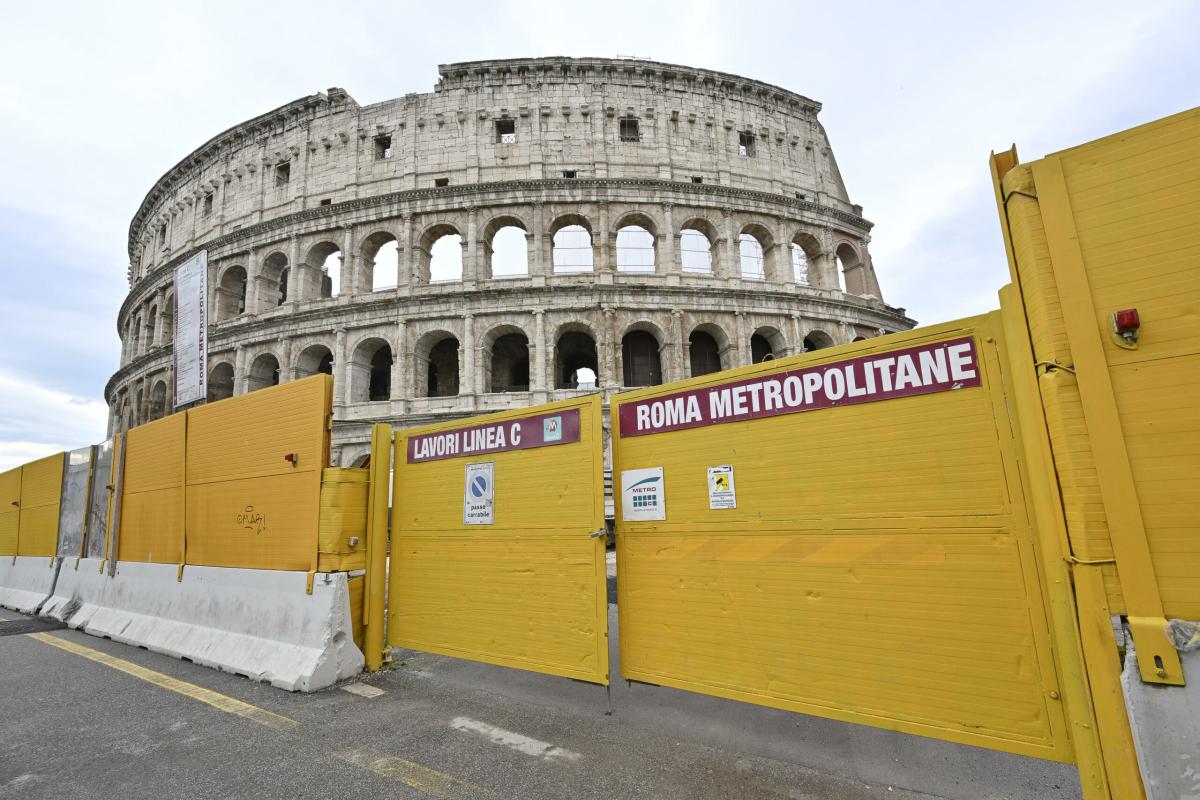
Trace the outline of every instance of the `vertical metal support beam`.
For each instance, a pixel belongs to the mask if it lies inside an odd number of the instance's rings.
[[[365,661],[367,671],[380,670],[383,662],[385,645],[385,592],[387,584],[387,563],[390,473],[392,452],[392,430],[388,424],[374,424],[372,429],[368,501],[367,554],[363,609]]]
[[[1097,315],[1078,238],[1061,160],[1050,156],[1031,165],[1067,335],[1080,392],[1081,401],[1110,536],[1143,682],[1177,685],[1185,683],[1177,649],[1167,636],[1167,626],[1152,560],[1104,348],[1097,324]]]

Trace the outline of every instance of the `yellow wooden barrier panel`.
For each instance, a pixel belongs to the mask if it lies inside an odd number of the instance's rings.
[[[622,674],[627,678],[1052,760],[1072,759],[1051,648],[998,354],[1003,327],[992,314],[616,396],[613,416]],[[923,373],[922,349],[929,352],[930,369],[918,382],[932,389],[910,396],[890,396],[884,387],[900,389],[905,352]],[[971,351],[970,379],[957,378],[951,363]],[[951,362],[939,378],[934,356],[943,349]],[[632,498],[656,486],[656,496],[638,506]],[[756,384],[739,395],[729,384]]]
[[[369,470],[362,468],[326,468],[323,472],[320,502],[320,518],[318,536],[318,571],[340,571],[365,569],[366,559]]]
[[[57,549],[58,527],[64,464],[64,453],[58,453],[24,465],[22,469],[21,486],[20,517],[17,554],[23,556],[55,556]]]
[[[606,581],[603,538],[590,535],[604,529],[601,397],[594,396],[397,432],[387,636],[390,644],[606,684],[608,680]]]
[[[160,563],[181,563],[183,552],[183,491],[186,415],[179,413],[133,428],[126,435],[120,530],[118,538],[118,560],[125,561]]]
[[[332,385],[330,376],[318,375],[192,409],[187,413],[187,564],[281,570],[316,570],[322,469],[328,462]]]
[[[17,467],[0,474],[0,555],[16,555],[17,549],[20,516],[21,468]]]

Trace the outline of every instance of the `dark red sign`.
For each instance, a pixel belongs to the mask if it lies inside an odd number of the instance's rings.
[[[454,458],[471,457],[493,453],[572,443],[580,440],[580,413],[578,408],[557,412],[472,426],[458,429],[413,435],[408,439],[407,464]]]
[[[723,384],[619,404],[620,437],[653,434],[696,427],[937,392],[981,385],[980,371],[973,337],[962,338],[810,367],[757,376]]]

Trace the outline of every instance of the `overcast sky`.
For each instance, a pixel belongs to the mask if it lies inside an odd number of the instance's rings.
[[[852,199],[876,225],[871,246],[885,299],[926,324],[990,310],[1007,275],[987,168],[988,152],[1016,143],[1024,161],[1200,104],[1200,2],[1010,3],[670,2],[540,3],[529,2],[385,3],[326,2],[245,3],[59,2],[6,4],[0,62],[0,261],[5,279],[0,296],[0,470],[45,453],[100,441],[105,434],[104,384],[118,365],[117,311],[126,291],[128,222],[154,180],[186,154],[222,130],[299,97],[339,85],[363,105],[434,88],[438,63],[506,57],[630,55],[736,73],[779,85],[824,103],[821,115]]]

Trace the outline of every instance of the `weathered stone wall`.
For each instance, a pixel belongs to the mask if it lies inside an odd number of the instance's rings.
[[[750,363],[752,335],[764,335],[776,356],[800,351],[805,340],[837,343],[911,327],[902,310],[885,306],[868,249],[870,225],[849,201],[813,101],[775,87],[725,74],[642,61],[552,58],[445,65],[435,91],[361,107],[342,90],[306,97],[219,134],[163,176],[147,196],[130,227],[130,291],[118,317],[123,362],[106,389],[114,431],[170,410],[171,270],[198,249],[208,249],[210,269],[210,383],[242,393],[275,380],[267,354],[279,363],[279,380],[295,379],[332,363],[335,385],[335,442],[347,464],[363,447],[372,420],[404,424],[547,399],[577,390],[556,387],[556,343],[569,331],[585,333],[594,340],[600,387],[610,391],[623,383],[622,338],[632,330],[646,330],[657,340],[664,381],[689,375],[688,338],[699,327],[719,340],[722,367]],[[491,393],[492,344],[505,333],[524,334],[529,351],[529,391]],[[580,225],[591,234],[593,270],[579,275],[554,271],[554,234],[566,225]],[[528,275],[492,277],[492,236],[505,225],[525,229]],[[427,397],[431,349],[449,335],[458,341],[457,396]],[[617,263],[617,231],[633,223],[653,236],[653,272],[624,272]],[[430,282],[430,246],[444,233],[462,236],[462,280]],[[711,245],[712,273],[684,271],[680,241],[685,228],[705,232]],[[381,243],[397,244],[399,267],[395,288],[372,291],[372,260]],[[738,247],[741,234],[753,235],[764,251],[764,278],[744,276]],[[322,291],[322,263],[335,250],[343,253],[338,285]],[[382,400],[377,366],[392,359]],[[510,338],[502,358],[513,358]]]

